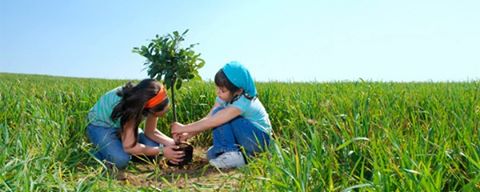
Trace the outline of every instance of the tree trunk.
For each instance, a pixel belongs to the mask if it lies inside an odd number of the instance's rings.
[[[173,112],[174,122],[177,122],[177,115],[176,111],[175,98],[175,91],[174,91],[175,89],[174,84],[175,86],[175,81],[172,81],[170,88],[171,88],[172,98],[172,104]]]

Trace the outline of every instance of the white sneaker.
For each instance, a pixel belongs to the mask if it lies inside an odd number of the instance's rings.
[[[245,165],[245,161],[241,152],[239,151],[233,151],[229,152],[226,152],[217,157],[218,158],[212,159],[208,162],[213,166],[224,169],[229,168],[234,168],[241,167]]]

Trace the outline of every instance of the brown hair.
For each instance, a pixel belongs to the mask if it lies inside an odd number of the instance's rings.
[[[124,85],[117,93],[118,96],[122,97],[120,101],[114,108],[111,115],[111,119],[114,121],[120,118],[120,125],[121,125],[119,134],[124,131],[123,127],[128,121],[133,119],[135,122],[134,132],[136,141],[138,134],[138,127],[142,120],[144,116],[148,115],[148,113],[152,113],[163,110],[167,106],[169,102],[168,98],[163,101],[157,105],[149,109],[145,109],[144,107],[148,100],[157,95],[157,94],[161,89],[162,85],[157,81],[153,79],[144,79],[135,86],[130,82]]]
[[[218,87],[224,87],[231,92],[234,93],[240,89],[232,83],[231,82],[226,76],[222,69],[220,69],[216,74],[214,79],[215,83]]]

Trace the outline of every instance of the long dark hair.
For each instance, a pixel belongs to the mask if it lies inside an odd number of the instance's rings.
[[[145,109],[144,107],[146,102],[157,94],[160,90],[162,85],[157,81],[153,79],[144,79],[134,86],[132,82],[126,83],[117,93],[118,96],[122,97],[120,101],[114,108],[111,115],[111,119],[114,121],[120,118],[120,123],[121,125],[119,134],[123,132],[124,126],[128,121],[133,119],[135,122],[134,130],[135,136],[135,140],[137,140],[138,132],[138,127],[144,117],[149,113],[153,113],[158,111],[162,111],[168,104],[169,100],[167,98],[162,102],[156,106],[150,109]]]

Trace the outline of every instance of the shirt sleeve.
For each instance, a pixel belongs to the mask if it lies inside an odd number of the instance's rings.
[[[230,106],[238,108],[242,113],[242,114],[249,108],[251,104],[251,100],[247,99],[246,97],[242,95],[239,99],[233,102]]]
[[[220,104],[221,106],[225,106],[226,102],[217,96],[216,98],[216,102]]]

